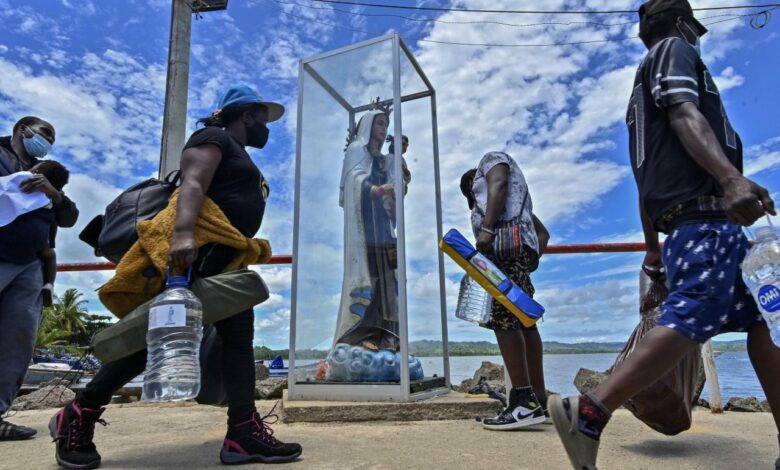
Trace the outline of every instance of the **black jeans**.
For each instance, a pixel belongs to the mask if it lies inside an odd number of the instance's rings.
[[[255,376],[253,343],[254,331],[254,314],[251,309],[214,323],[223,345],[222,358],[222,375],[228,402],[228,424],[235,424],[249,419],[254,410]],[[144,372],[147,358],[147,351],[143,350],[116,361],[104,364],[94,378],[77,397],[78,404],[90,408],[97,408],[109,404],[113,394],[133,378]],[[199,257],[193,267],[193,276],[206,277],[220,273],[233,258],[234,250],[220,245],[208,245],[200,248]]]

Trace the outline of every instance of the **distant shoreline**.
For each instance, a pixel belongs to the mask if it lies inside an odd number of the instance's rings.
[[[573,354],[593,354],[618,353],[624,348],[624,342],[603,342],[565,343],[553,341],[543,342],[544,354],[554,355]],[[501,355],[497,344],[485,341],[477,342],[454,341],[449,343],[449,357],[497,356]],[[429,340],[411,341],[409,347],[411,354],[420,357],[439,357],[443,355],[442,342]],[[733,341],[713,341],[713,351],[718,352],[746,352],[746,343],[743,339]],[[266,360],[280,355],[285,359],[289,358],[289,350],[274,350],[264,347],[255,347],[255,358]],[[327,351],[311,349],[296,351],[296,358],[304,360],[317,359],[323,359],[327,357]]]

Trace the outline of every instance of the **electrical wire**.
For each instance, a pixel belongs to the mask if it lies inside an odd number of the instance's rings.
[[[635,25],[639,21],[633,21],[610,23],[605,23],[589,21],[546,22],[528,23],[522,24],[485,20],[464,21],[444,20],[436,18],[424,17],[414,17],[394,14],[378,13],[366,13],[359,11],[346,10],[328,6],[317,6],[290,1],[276,0],[271,0],[280,5],[287,5],[300,7],[314,10],[329,11],[364,17],[379,17],[396,18],[415,22],[448,24],[453,25],[473,25],[477,24],[494,25],[523,28],[545,26],[566,26],[583,25],[608,28],[618,26]],[[715,15],[698,18],[701,21],[717,18],[729,18],[742,17],[745,15],[735,14],[727,14]],[[765,12],[763,11],[750,14],[760,14]]]
[[[574,14],[635,14],[636,10],[572,10],[568,11],[564,10],[506,10],[484,9],[472,9],[418,6],[384,4],[341,0],[311,0],[319,3],[340,4],[344,5],[394,9],[422,11],[453,12],[490,13],[515,14],[559,14],[563,15]],[[748,5],[722,6],[693,8],[694,11],[705,11],[728,10],[756,8],[765,8],[780,7],[780,3],[770,3],[772,4]]]
[[[428,39],[420,39],[419,42],[424,42],[445,45],[483,47],[528,48],[557,47],[596,44],[614,42],[622,42],[637,39],[637,37],[626,37],[624,38],[616,38],[596,40],[554,43],[532,44],[513,44],[491,43],[476,43],[464,42],[444,41]],[[288,12],[278,7],[279,12],[287,16],[314,23],[342,30],[370,35],[379,35],[375,32],[359,29],[305,17]],[[766,14],[767,18],[762,25],[754,29],[759,29],[764,27],[771,17],[771,11],[780,8],[780,3],[777,6],[760,12],[738,15],[730,18],[708,23],[704,26],[709,26],[739,19],[746,17],[757,17],[755,16]]]
[[[343,13],[355,16],[370,17],[380,17],[395,18],[417,22],[431,22],[444,24],[463,25],[473,25],[477,24],[496,25],[521,28],[530,27],[560,25],[564,26],[579,25],[587,25],[601,27],[608,27],[634,25],[637,21],[632,21],[616,23],[604,23],[585,21],[553,22],[545,22],[521,24],[485,20],[463,21],[443,20],[429,17],[423,18],[392,14],[362,13],[364,12],[346,10],[327,6],[319,7],[290,1],[272,0],[276,3],[282,5],[289,5],[316,10],[322,10]],[[718,17],[736,15],[715,15]]]

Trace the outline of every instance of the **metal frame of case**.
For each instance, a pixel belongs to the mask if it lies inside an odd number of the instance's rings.
[[[401,103],[430,97],[433,149],[437,232],[439,240],[443,237],[442,223],[436,100],[435,90],[406,45],[397,33],[391,33],[386,35],[308,58],[300,61],[299,68],[298,108],[297,127],[293,251],[293,273],[292,277],[290,346],[288,396],[290,400],[392,401],[397,402],[410,402],[448,393],[450,389],[450,367],[449,362],[445,282],[443,254],[439,251],[438,257],[444,370],[446,387],[411,394],[408,360],[401,360],[401,381],[397,384],[337,384],[331,383],[319,384],[297,383],[294,376],[295,367],[298,283],[299,230],[301,189],[301,153],[303,121],[304,77],[306,73],[314,80],[349,113],[349,128],[355,127],[355,114],[369,110],[369,103],[351,104],[332,87],[310,64],[315,61],[335,56],[386,41],[392,41],[393,98],[384,102],[392,102],[394,111],[395,147],[397,153],[402,147]],[[398,293],[400,352],[402,358],[408,358],[407,277],[405,237],[403,185],[396,185],[396,202],[398,245]],[[422,92],[401,96],[401,53],[405,55],[428,90]],[[395,174],[402,174],[402,158],[395,158]]]

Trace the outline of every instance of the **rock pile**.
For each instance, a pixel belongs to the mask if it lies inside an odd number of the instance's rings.
[[[288,385],[288,380],[286,376],[281,378],[268,378],[261,380],[257,380],[255,386],[255,399],[264,399],[268,400],[273,399],[281,399],[283,395],[283,391],[287,389]]]
[[[58,408],[64,406],[75,398],[75,393],[67,387],[68,382],[56,379],[51,381],[42,383],[38,389],[26,395],[21,396],[16,399],[13,404],[12,409],[17,411],[28,410],[35,410],[53,408]]]
[[[462,393],[467,393],[476,385],[480,382],[480,379],[484,377],[487,381],[491,388],[495,389],[500,393],[505,394],[504,377],[504,367],[500,365],[488,361],[484,361],[474,375],[473,378],[464,380],[460,385],[451,387],[456,391]]]
[[[739,398],[741,397],[731,397],[723,410],[737,412],[771,412],[768,402],[761,402],[755,397]]]

